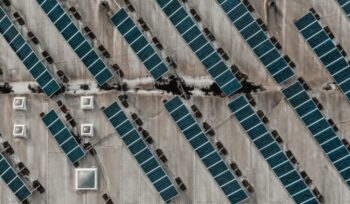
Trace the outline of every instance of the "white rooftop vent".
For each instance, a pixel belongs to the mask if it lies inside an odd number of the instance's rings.
[[[27,138],[26,128],[25,124],[15,124],[13,128],[13,136],[19,138]]]
[[[81,124],[81,135],[84,136],[93,137],[94,135],[94,133],[93,124]]]
[[[13,102],[13,109],[16,110],[26,110],[26,97],[14,97]]]
[[[76,190],[97,190],[97,168],[77,168],[75,171],[76,183],[75,181],[76,187],[75,185]]]
[[[92,96],[82,96],[81,99],[81,109],[86,110],[90,110],[94,109],[94,97]]]

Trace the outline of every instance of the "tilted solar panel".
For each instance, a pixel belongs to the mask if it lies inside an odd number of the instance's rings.
[[[0,154],[0,173],[1,177],[4,182],[10,189],[14,194],[19,201],[21,202],[25,200],[31,196],[31,191],[27,185],[21,178],[17,173],[16,171],[10,164],[1,152]]]
[[[177,96],[170,100],[165,103],[165,107],[185,137],[188,141],[212,176],[213,176],[216,182],[225,194],[228,199],[231,203],[239,203],[249,198],[246,193],[242,188],[239,183],[229,169],[225,162],[208,139],[185,105],[180,98]]]
[[[311,12],[308,12],[307,14],[295,21],[295,25],[306,41],[316,54],[340,89],[350,102],[350,65],[346,59],[338,49],[324,29]]]
[[[167,202],[179,195],[179,193],[172,182],[170,178],[165,171],[142,138],[139,134],[134,126],[128,118],[120,107],[117,102],[113,102],[109,107],[103,109],[104,114],[112,125],[123,141],[128,148],[131,153],[153,185],[160,195],[165,202]]]
[[[59,117],[55,111],[53,110],[52,110],[43,116],[42,115],[42,120],[47,128],[55,139],[59,146],[64,152],[70,161],[74,164],[85,156],[85,152],[76,140],[70,131]]]
[[[0,8],[0,31],[3,36],[7,42],[16,54],[26,67],[36,81],[47,96],[51,97],[60,90],[60,86],[49,71],[47,67],[43,64],[29,44],[18,30],[14,24],[11,19],[5,12],[1,6]]]
[[[295,167],[289,160],[285,154],[257,114],[244,96],[240,96],[232,101],[228,105],[233,114],[240,124],[262,155],[283,185],[288,192],[297,204],[306,204],[319,203],[318,201]]]
[[[64,9],[57,0],[36,0],[40,5],[42,9],[47,15],[58,30],[78,56],[93,76],[99,85],[104,85],[114,76],[110,70],[93,48],[85,37],[74,23],[70,17],[65,11]]]
[[[350,186],[350,152],[346,148],[342,142],[340,138],[336,133],[332,127],[303,87],[299,82],[295,82],[283,90],[283,94],[289,103],[293,108],[299,117],[308,129],[318,143],[322,148],[333,165],[338,171],[346,183]]]
[[[241,84],[225,63],[218,53],[208,40],[203,34],[192,18],[187,12],[183,6],[176,0],[155,0],[159,5],[163,11],[175,27],[184,40],[201,62],[212,77],[216,83],[225,95],[232,95],[236,91],[241,88]]]
[[[113,24],[122,35],[124,39],[128,42],[129,45],[133,50],[141,62],[142,62],[153,77],[156,80],[165,74],[168,70],[168,68],[161,57],[158,54],[155,49],[152,45],[147,39],[125,10],[122,8],[115,13],[110,19]]]
[[[277,83],[280,84],[284,82],[293,76],[294,76],[294,72],[290,66],[272,42],[256,21],[247,8],[241,0],[217,0],[218,4],[224,11],[230,20],[248,44],[253,50],[253,51],[269,72]]]
[[[337,0],[337,1],[342,9],[343,9],[347,17],[350,17],[350,0]]]

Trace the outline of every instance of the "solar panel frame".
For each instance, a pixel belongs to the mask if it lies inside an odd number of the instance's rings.
[[[293,111],[298,115],[298,117],[301,121],[306,127],[315,140],[320,146],[332,165],[333,165],[347,185],[350,186],[350,158],[348,157],[350,153],[341,141],[341,140],[337,133],[333,129],[332,127],[326,119],[327,118],[323,115],[302,85],[298,81],[281,90],[287,102],[292,106]],[[296,110],[295,107],[301,108],[305,105],[308,103],[308,106],[316,107],[315,111],[307,106],[308,113],[303,115],[310,115],[314,111],[319,112],[318,115],[321,115],[321,118],[307,125],[300,114],[302,113]],[[334,149],[329,149],[331,147],[329,146],[324,147],[325,144],[329,145],[328,143],[335,139],[337,140],[333,142],[338,142],[339,146]],[[326,125],[323,129],[319,129],[315,132],[313,131],[317,129],[311,129],[310,127],[322,122]],[[298,106],[296,102],[291,102],[290,100],[296,98],[294,97],[299,97],[300,94],[304,94],[302,95],[304,102],[300,102]],[[347,166],[344,167],[344,164],[341,166],[334,164],[340,161],[344,162],[342,159],[346,158]],[[346,156],[339,158],[339,151],[343,151]],[[296,88],[297,92],[298,93],[294,93]],[[305,101],[308,101],[306,104]],[[328,149],[330,150],[327,152]]]
[[[242,129],[249,137],[251,141],[256,147],[263,157],[268,164],[270,168],[274,173],[286,190],[296,203],[305,203],[313,201],[319,203],[317,199],[309,187],[302,178],[298,170],[291,162],[286,155],[281,147],[277,145],[277,142],[272,136],[268,129],[263,122],[259,117],[253,107],[249,103],[246,97],[240,96],[228,103],[228,106],[236,120],[240,125]],[[269,147],[269,145],[273,145],[277,146],[279,150],[275,152],[268,156],[264,155],[262,151]],[[297,175],[297,180],[286,183],[281,179],[283,175],[288,175],[290,174],[293,173]],[[260,126],[262,127],[263,132],[259,133],[260,136],[253,135],[252,131]],[[303,192],[304,194],[303,200],[299,200],[299,198],[294,198],[293,193],[299,193]],[[304,189],[293,188],[293,191],[289,189],[295,185],[301,185],[300,182],[302,182]],[[273,158],[281,160],[280,163],[273,162]],[[308,198],[305,193],[305,189],[308,189]],[[251,124],[245,121],[255,121]],[[254,115],[255,120],[250,119]],[[297,189],[301,191],[293,192]],[[261,144],[257,142],[261,140]],[[289,169],[283,169],[282,167],[287,168]],[[240,114],[246,114],[243,116]],[[271,164],[275,164],[274,166]],[[234,107],[239,106],[236,108]]]
[[[156,0],[156,1],[166,17],[171,21],[177,32],[182,38],[182,39],[192,51],[208,72],[224,94],[228,96],[231,95],[242,87],[239,81],[229,68],[225,63],[225,60],[221,56],[216,50],[208,38],[199,30],[198,26],[192,16],[188,14],[182,3],[177,0],[165,0],[167,1],[160,0]],[[226,82],[216,79],[220,77],[211,74],[210,70],[214,68],[216,64],[212,64],[211,66],[204,62],[207,58],[213,55],[220,59],[218,60],[224,63],[224,70],[221,74],[225,71],[226,77],[225,76]],[[206,44],[203,44],[202,47],[192,47],[189,42],[192,42],[192,40],[201,36],[206,40]],[[165,9],[170,9],[167,7],[172,5],[179,5],[176,9],[164,10]],[[207,49],[207,56],[202,59],[201,60],[200,56],[204,56],[203,49]],[[208,45],[209,45],[214,52],[209,52]],[[174,18],[181,14],[182,19],[178,18]],[[195,51],[194,48],[198,48]],[[172,13],[168,12],[172,11]],[[229,70],[229,72],[226,71]]]
[[[128,147],[129,151],[132,156],[136,161],[138,166],[142,169],[144,174],[150,181],[165,202],[167,202],[175,198],[181,194],[179,192],[171,180],[169,176],[160,163],[157,158],[151,150],[150,148],[145,142],[137,131],[134,125],[129,119],[121,107],[117,102],[113,102],[112,104],[102,110],[107,120],[110,122],[114,129],[123,141],[123,143]],[[165,179],[163,178],[168,178],[168,183],[170,182],[169,186],[165,187],[161,190],[159,190],[159,186],[155,184]],[[154,172],[159,169],[166,175],[157,180],[153,180]],[[143,166],[145,164],[152,161],[154,163],[149,165],[156,163],[156,167],[150,169]],[[145,147],[141,149],[135,149],[131,147],[139,142]],[[147,150],[150,157],[146,160],[142,160],[142,154]],[[168,194],[175,193],[174,190],[176,191],[176,195],[172,195],[172,197],[166,199],[164,194],[169,190]],[[126,130],[127,132],[123,131],[126,128],[120,129],[122,127],[126,125],[129,125],[130,130]],[[134,141],[131,141],[133,137],[129,137],[130,141],[128,141],[127,137],[134,132]],[[123,119],[117,118],[116,117],[122,113]],[[165,183],[160,183],[159,185],[161,186]],[[108,110],[112,108],[112,111]],[[115,120],[112,121],[113,117]],[[142,163],[139,162],[142,161]]]
[[[350,101],[350,65],[346,59],[337,48],[333,41],[326,33],[320,22],[316,19],[314,15],[309,11],[301,17],[293,22],[295,26],[308,45],[313,51],[315,55],[316,55],[323,66],[331,76],[331,77],[339,89],[343,94],[346,98],[349,103]],[[308,41],[315,38],[320,35],[327,36],[328,38],[318,44],[312,45]],[[303,25],[303,27],[298,26],[304,19],[308,21],[313,20],[307,25]],[[329,66],[332,66],[335,70],[337,63],[341,63],[337,69],[339,71],[333,73]],[[324,57],[326,57],[329,56],[333,58],[337,57],[330,62],[329,60],[325,61]],[[313,28],[313,30],[309,30]]]
[[[110,21],[123,37],[135,54],[141,63],[145,66],[148,71],[153,77],[156,80],[163,76],[170,71],[168,67],[161,56],[157,51],[154,46],[147,38],[136,23],[134,21],[124,8],[121,8],[110,17]],[[138,54],[136,50],[132,45],[143,37],[147,42],[147,43],[144,47],[152,50],[152,52],[146,59],[142,59]],[[130,19],[132,26],[126,33],[122,33],[119,28],[122,24],[125,24],[127,20],[129,20]],[[122,22],[118,22],[118,26],[113,20],[115,16],[119,16],[123,11],[126,15],[125,18]],[[154,57],[158,57],[160,61],[160,62],[156,64],[152,67],[148,67],[148,63],[145,62],[147,62],[153,58]],[[128,40],[125,36],[131,33],[132,32],[136,32],[139,36],[135,39],[132,38]],[[155,72],[157,68],[159,69],[160,73],[156,74],[151,72]]]
[[[17,173],[5,156],[4,157],[3,153],[0,153],[0,155],[2,158],[0,159],[0,163],[3,161],[5,161],[8,166],[8,168],[2,172],[0,174],[2,179],[1,179],[10,189],[14,194],[19,201],[21,202],[25,200],[31,196],[32,194],[31,190],[30,189],[20,176]],[[17,188],[16,192],[11,188],[10,187],[10,181],[9,184],[3,179],[3,175],[8,171],[9,171],[10,168],[15,174],[15,176],[11,181],[12,183],[15,179],[19,179],[19,180],[22,184],[22,186]],[[23,196],[25,197],[21,198],[20,199],[20,195],[16,195],[21,191],[22,191],[25,186],[26,193],[28,194]]]
[[[195,120],[193,116],[181,99],[177,95],[164,104],[165,108],[172,119],[175,123],[177,127],[181,132],[197,155],[216,182],[217,184],[224,193],[229,201],[232,203],[239,203],[243,202],[249,198],[247,193],[245,192],[244,188],[242,188],[234,174],[233,175],[226,163],[206,136],[201,128]],[[223,186],[227,187],[223,184],[233,183],[231,182],[235,182],[234,186],[238,186],[240,187],[230,194],[227,194],[227,189]],[[187,120],[193,121],[191,125],[189,122],[187,127],[182,124],[187,117]],[[207,159],[212,156],[216,156],[217,160],[212,163]],[[213,167],[218,168],[217,165],[220,164],[219,168],[225,168],[217,173],[217,169],[212,169]],[[240,192],[240,198],[232,198],[232,196]],[[180,103],[174,106],[173,101]],[[227,180],[230,176],[231,179]]]
[[[41,117],[43,123],[50,133],[55,140],[59,147],[64,153],[69,161],[73,164],[79,161],[83,158],[85,157],[86,153],[74,137],[68,128],[60,118],[58,114],[54,111],[56,110],[51,109],[51,110]],[[70,148],[70,150],[66,152],[65,147],[61,147],[67,143],[69,144],[68,141],[71,141],[71,144],[75,143],[74,147]],[[62,132],[63,135],[64,131],[67,134],[65,139],[64,137],[61,144],[59,141],[60,140],[56,138],[59,137]],[[79,153],[75,151],[80,150],[80,154],[82,156],[74,157],[70,158],[72,157],[70,155],[74,156],[73,153]],[[57,126],[59,122],[61,129],[56,129],[58,128],[53,125],[57,124]],[[55,117],[55,119],[51,121],[46,121],[51,117]],[[49,115],[51,114],[52,116]],[[72,159],[75,158],[74,160]]]
[[[107,64],[103,60],[97,53],[94,48],[91,44],[85,37],[70,16],[66,11],[59,1],[55,0],[36,0],[38,4],[39,4],[43,11],[54,25],[58,31],[66,41],[80,59],[81,61],[99,85],[101,86],[105,84],[113,78],[113,74]],[[98,55],[98,59],[103,65],[103,67],[100,67],[97,72],[90,71],[91,66],[96,66],[91,64],[87,64],[83,57],[88,55],[84,55],[92,52],[94,52],[97,57]],[[57,18],[53,18],[56,16],[49,15],[54,13],[54,11],[58,12],[61,16],[57,16]],[[68,39],[67,40],[68,33],[72,35]],[[77,42],[80,44],[73,44],[73,42]],[[78,51],[81,51],[85,54],[83,54]],[[61,10],[59,12],[55,9]],[[71,31],[74,29],[75,33]],[[48,8],[45,7],[49,4]],[[80,47],[84,45],[86,47]]]
[[[0,31],[2,36],[3,36],[6,41],[8,44],[16,54],[18,58],[19,58],[30,73],[42,89],[45,94],[49,97],[51,97],[61,89],[61,87],[49,70],[42,62],[35,52],[33,48],[31,46],[25,39],[22,34],[16,27],[11,18],[7,14],[1,6],[0,7],[0,16],[3,15],[0,21],[0,25],[2,25],[3,24],[5,19],[8,20],[9,24],[7,29],[3,31]],[[42,74],[46,72],[49,74],[50,80],[45,83],[44,85],[40,84],[36,77],[31,71],[34,66],[35,65],[30,66],[25,63],[26,58],[21,59],[23,58],[17,53],[25,46],[30,50],[29,54],[26,55],[26,57],[32,56],[37,59],[37,63],[34,65],[40,64],[44,67],[45,70],[41,72]],[[12,40],[6,38],[7,33],[6,32],[12,28],[18,33],[11,39]],[[22,40],[23,43],[16,51],[13,43],[15,42],[17,38]],[[47,85],[48,85],[51,84],[51,89],[46,89]],[[2,26],[1,26],[0,30],[1,30]]]
[[[247,8],[241,0],[216,0],[218,6],[222,8],[227,17],[234,26],[236,30],[240,33],[242,38],[245,40],[252,50],[255,55],[261,62],[270,74],[276,83],[281,84],[292,78],[295,74],[294,70],[288,64],[280,52],[273,44],[268,35],[256,22],[256,19]],[[265,52],[263,57],[258,55],[261,53],[254,50],[258,47],[252,45],[259,45],[263,42],[273,45],[272,49]],[[268,67],[278,60],[282,60],[285,65],[280,67],[279,71],[272,72],[273,68]],[[235,19],[231,15],[239,8],[245,10],[243,14],[236,13],[239,17]],[[243,24],[242,20],[247,17],[252,20],[247,24]],[[260,39],[264,41],[252,43],[256,40]],[[274,59],[267,61],[269,59],[274,56]],[[259,36],[260,34],[260,38],[256,38]],[[236,24],[240,22],[237,26]]]

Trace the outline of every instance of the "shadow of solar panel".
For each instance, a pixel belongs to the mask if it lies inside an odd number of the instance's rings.
[[[349,17],[350,15],[350,0],[337,0],[337,1],[342,9],[343,9],[347,17]]]
[[[236,91],[242,87],[240,83],[235,76],[226,65],[220,56],[208,40],[199,29],[198,27],[192,18],[178,1],[179,0],[155,0],[161,8],[165,14],[170,20],[184,40],[204,66],[219,87],[225,95],[232,95]]]
[[[102,109],[106,117],[112,125],[132,154],[142,169],[162,198],[166,203],[179,195],[179,193],[164,170],[160,164],[156,159],[151,151],[130,121],[120,107],[117,102],[113,102],[109,107]]]
[[[268,130],[263,123],[247,100],[244,96],[240,96],[229,103],[228,105],[233,114],[240,124],[257,148],[262,154],[264,158],[284,186],[285,188],[296,203],[318,203],[318,201],[304,181],[296,168],[292,164],[287,157],[281,148],[278,146],[276,141]]]
[[[283,93],[285,97],[290,104],[318,143],[322,148],[333,165],[338,171],[344,180],[349,186],[350,182],[350,153],[341,141],[339,137],[308,94],[303,87],[299,82],[295,82],[283,90]]]
[[[22,35],[15,26],[11,20],[5,12],[1,6],[0,8],[0,31],[3,36],[7,42],[32,75],[42,89],[45,94],[50,97],[59,91],[61,87],[38,57],[28,43],[24,39]]]
[[[46,114],[42,117],[42,120],[56,141],[59,146],[63,151],[71,162],[71,163],[75,163],[77,162],[85,156],[85,152],[84,151],[68,129],[53,109]]]
[[[176,124],[204,164],[219,186],[223,191],[228,199],[232,203],[239,203],[249,198],[229,169],[219,154],[215,149],[201,129],[197,122],[196,122],[186,106],[177,95],[170,100],[165,103],[165,107]]]
[[[23,201],[30,197],[32,193],[27,185],[20,177],[16,172],[15,170],[10,164],[1,152],[0,157],[0,173],[1,177],[4,182],[10,189],[14,194],[18,200],[22,202]]]
[[[264,65],[269,72],[277,83],[280,84],[284,82],[293,76],[294,76],[294,72],[270,40],[267,35],[257,23],[255,19],[246,7],[241,0],[217,0],[218,3],[233,24],[248,44],[253,50],[256,55]]]
[[[344,95],[345,95],[348,101],[350,101],[350,66],[347,60],[341,53],[326,32],[319,22],[311,12],[309,12],[294,22],[295,25],[305,40],[313,50],[325,67]]]
[[[113,24],[122,35],[134,52],[135,52],[139,59],[145,66],[155,80],[159,79],[162,76],[168,71],[168,69],[164,62],[160,57],[154,48],[151,44],[146,38],[138,27],[124,9],[122,8],[113,15],[110,19]]]
[[[41,6],[42,10],[46,13],[48,17],[68,43],[78,56],[93,76],[99,85],[101,86],[105,84],[113,77],[113,73],[109,69],[108,67],[98,55],[94,49],[87,40],[71,19],[64,9],[57,0],[37,0],[37,3]]]

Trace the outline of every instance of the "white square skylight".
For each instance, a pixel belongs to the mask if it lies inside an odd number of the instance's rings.
[[[94,109],[94,97],[92,96],[82,96],[81,99],[81,109],[86,110],[90,110]]]
[[[75,186],[76,190],[97,190],[97,168],[77,168],[75,171],[75,175],[76,179]]]

